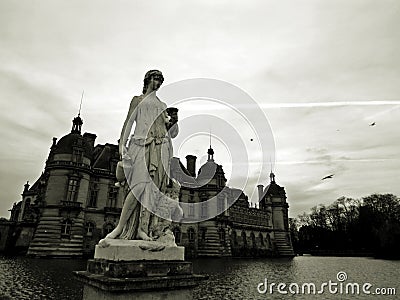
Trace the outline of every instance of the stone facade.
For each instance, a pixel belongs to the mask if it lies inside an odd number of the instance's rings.
[[[0,222],[0,251],[12,253],[26,253],[31,256],[56,257],[77,257],[93,255],[96,243],[117,225],[123,201],[123,192],[115,186],[115,170],[119,157],[117,144],[95,145],[96,134],[87,133],[81,134],[82,119],[78,116],[74,118],[71,132],[57,141],[54,137],[44,171],[32,186],[25,185],[21,201],[12,206],[10,220]],[[189,220],[210,215],[210,210],[218,209],[220,213],[216,217],[196,223],[172,223],[177,244],[185,247],[186,257],[213,256],[293,256],[293,252],[288,229],[288,206],[284,189],[275,183],[275,175],[271,174],[270,184],[266,187],[259,186],[260,201],[257,208],[250,206],[247,196],[240,190],[227,187],[222,166],[215,163],[213,158],[214,152],[210,145],[208,152],[208,160],[199,170],[196,177],[196,157],[188,154],[186,168],[178,158],[173,158],[171,165],[172,176],[182,184],[180,201],[189,204],[183,218]],[[202,203],[214,196],[218,199],[218,207],[209,207],[200,204],[200,209],[191,209],[191,203]]]

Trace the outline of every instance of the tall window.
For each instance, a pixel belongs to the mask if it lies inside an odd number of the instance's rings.
[[[76,201],[77,196],[78,192],[78,186],[79,182],[77,178],[70,178],[68,184],[67,201]]]
[[[242,235],[243,245],[246,246],[247,246],[247,242],[246,235],[245,231],[242,231],[241,237]]]
[[[201,242],[205,242],[207,229],[205,227],[201,227],[199,232],[200,240]]]
[[[81,149],[75,148],[73,150],[73,155],[72,160],[73,162],[82,163],[83,159],[83,151]]]
[[[202,202],[201,207],[201,217],[207,217],[208,215],[208,211],[207,213],[208,208],[207,206],[207,202]]]
[[[118,188],[113,186],[110,186],[109,189],[108,206],[111,207],[116,207],[117,203],[118,193]]]
[[[96,207],[97,205],[98,193],[99,191],[98,184],[97,182],[93,182],[91,186],[89,197],[89,201],[88,206],[91,207]]]
[[[179,227],[175,227],[173,231],[175,237],[175,241],[177,244],[181,242],[181,231]]]
[[[265,244],[263,236],[261,232],[260,231],[259,236],[260,242],[263,247]]]
[[[255,248],[256,246],[255,234],[252,232],[251,231],[251,235],[252,247]]]
[[[217,211],[218,213],[222,213],[225,209],[225,196],[223,195],[218,195],[217,198]]]
[[[189,242],[194,242],[195,240],[195,232],[193,228],[189,228],[188,231],[188,238]]]
[[[232,235],[233,245],[237,245],[237,235],[236,231],[232,231]]]
[[[218,176],[218,184],[217,182],[218,186],[223,187],[224,185],[224,180],[222,176]]]
[[[221,243],[225,243],[225,230],[223,228],[219,228],[218,232],[220,241]]]
[[[61,233],[62,237],[69,237],[71,233],[72,223],[73,222],[69,219],[67,219],[63,221],[61,227]]]
[[[267,234],[266,239],[267,244],[267,248],[271,248],[271,241],[270,236],[271,235]]]
[[[195,215],[194,207],[194,203],[190,203],[189,206],[189,215],[190,217],[194,217]]]

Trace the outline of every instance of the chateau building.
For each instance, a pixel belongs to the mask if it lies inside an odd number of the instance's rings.
[[[32,186],[25,184],[21,200],[12,206],[10,220],[0,220],[0,252],[17,253],[41,257],[79,257],[92,255],[96,244],[117,225],[123,201],[123,192],[116,185],[115,169],[119,159],[118,146],[113,144],[95,145],[96,135],[91,133],[81,134],[83,120],[78,116],[73,119],[72,131],[58,140],[54,137],[44,171]],[[243,191],[226,186],[226,180],[223,168],[214,161],[214,152],[210,145],[208,152],[208,161],[196,171],[196,156],[186,155],[186,167],[179,159],[174,157],[171,163],[171,174],[182,184],[180,202],[184,202],[184,219],[179,223],[172,223],[177,245],[185,246],[185,252],[188,257],[213,256],[256,256],[294,256],[289,233],[288,220],[288,205],[284,188],[279,186],[275,180],[275,175],[271,173],[269,183],[266,187],[258,185],[259,200],[258,207],[252,207]],[[217,201],[208,201],[214,196]],[[200,219],[205,221],[194,222]]]

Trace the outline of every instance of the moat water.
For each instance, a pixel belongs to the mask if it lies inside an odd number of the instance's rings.
[[[200,259],[192,260],[195,273],[206,274],[210,276],[209,280],[194,289],[195,299],[325,299],[400,299],[400,261],[383,260],[361,257],[325,257],[302,256],[291,259]],[[0,257],[0,299],[82,299],[83,286],[74,277],[72,272],[76,270],[84,270],[86,266],[86,260],[58,259],[37,259],[21,257]],[[346,295],[345,288],[346,283],[357,283],[361,287],[368,282],[371,287],[366,286],[366,291],[371,293],[366,294],[361,290],[359,295],[350,294],[351,288]],[[302,294],[302,283],[315,283],[317,295],[310,295],[306,287]],[[329,281],[338,284],[336,293],[330,293],[328,286],[322,288],[323,293],[319,294],[322,284]],[[396,291],[396,295],[376,295],[376,288],[387,294],[393,293],[393,287]],[[280,283],[285,283],[286,287],[281,289],[285,294],[280,293],[276,287]],[[260,293],[257,287],[260,283],[264,282],[267,278],[268,290],[265,290],[265,283],[259,287]],[[342,294],[340,290],[339,271],[347,274],[340,273],[343,286]],[[296,289],[296,283],[299,287],[299,293],[295,295]],[[270,294],[271,283],[276,283],[272,290]],[[331,290],[335,292],[335,285]],[[292,284],[291,291],[288,287]]]

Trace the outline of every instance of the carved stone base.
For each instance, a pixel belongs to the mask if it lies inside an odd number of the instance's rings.
[[[102,259],[114,261],[136,261],[147,260],[158,261],[184,261],[184,247],[166,245],[162,243],[155,241],[132,240],[111,239],[107,240],[108,247],[102,247],[96,244],[94,259]]]
[[[88,260],[87,267],[87,273],[102,275],[114,278],[127,278],[144,277],[165,276],[188,275],[192,275],[193,271],[191,262],[175,261],[167,261],[163,262],[157,261],[135,261],[127,262],[102,260],[98,259]]]
[[[192,263],[184,261],[184,247],[170,246],[161,243],[135,240],[113,240],[111,239],[107,241],[107,247],[96,246],[95,255],[95,259],[89,260],[87,266],[87,270],[74,272],[76,276],[84,285],[83,300],[94,300],[117,299],[121,300],[130,299],[192,299],[192,288],[198,285],[202,281],[208,278],[208,276],[193,274]]]

